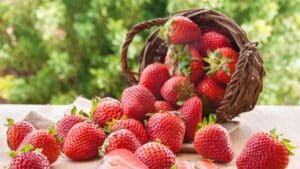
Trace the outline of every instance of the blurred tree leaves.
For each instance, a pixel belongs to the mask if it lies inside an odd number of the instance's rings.
[[[260,41],[261,54],[264,58],[267,75],[265,79],[264,89],[259,102],[263,104],[300,104],[300,21],[300,13],[297,9],[300,5],[300,0],[261,0],[255,1],[247,0],[243,1],[227,0],[168,0],[164,1],[158,0],[117,0],[113,1],[103,0],[53,0],[49,1],[35,0],[14,0],[0,2],[0,98],[12,103],[54,103],[61,104],[70,103],[78,94],[89,98],[97,95],[119,97],[123,88],[129,85],[125,77],[121,74],[120,63],[120,47],[129,28],[139,22],[158,17],[164,17],[177,10],[193,8],[213,8],[233,18],[247,33],[250,39]],[[145,39],[153,29],[141,33],[136,36],[130,48],[128,53],[130,68],[137,70],[137,56],[141,50]]]

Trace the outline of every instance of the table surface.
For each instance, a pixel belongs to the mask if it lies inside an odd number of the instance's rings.
[[[276,128],[279,133],[284,133],[286,138],[291,139],[296,146],[300,147],[300,131],[299,133],[300,125],[299,121],[300,119],[300,106],[257,106],[252,112],[243,113],[240,117],[240,125],[235,131],[231,133],[231,138],[235,151],[235,158],[230,164],[217,164],[222,169],[235,169],[235,163],[236,157],[240,152],[249,137],[253,134],[259,131],[268,131],[273,128]],[[43,105],[0,105],[0,168],[5,168],[8,164],[10,160],[8,154],[9,150],[6,143],[6,131],[4,124],[7,117],[12,117],[17,121],[23,119],[29,111],[33,111],[42,112],[46,109],[51,109],[51,113],[47,112],[48,117],[56,118],[58,112],[62,112],[69,106]],[[95,159],[87,162],[75,162],[69,161],[66,157],[62,156],[52,166],[53,169],[94,169],[99,163],[99,159]],[[300,148],[295,149],[295,156],[290,157],[290,161],[288,169],[300,169]],[[177,159],[195,160],[199,160],[201,156],[194,154],[177,154]]]

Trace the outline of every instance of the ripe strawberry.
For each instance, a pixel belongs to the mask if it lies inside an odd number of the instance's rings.
[[[113,122],[113,124],[111,126],[111,131],[115,131],[122,128],[126,129],[133,133],[138,139],[141,144],[145,144],[148,140],[148,134],[147,136],[146,131],[143,125],[140,121],[133,119],[123,119]]]
[[[198,25],[188,18],[183,16],[176,16],[172,18],[160,29],[159,35],[166,43],[175,44],[186,44],[190,43],[194,41],[198,41],[201,37],[201,30],[198,26]]]
[[[147,132],[149,136],[149,138],[153,141],[159,140],[161,143],[169,147],[173,152],[177,152],[181,150],[183,142],[185,130],[185,126],[183,120],[174,113],[176,112],[162,112],[160,113],[156,113],[152,116],[150,118],[147,125]]]
[[[138,148],[135,153],[135,156],[145,164],[146,164],[149,169],[170,169],[175,163],[175,156],[171,150],[170,150],[165,146],[159,143],[154,142],[151,142],[147,143]]]
[[[82,123],[78,123],[71,128],[68,133],[65,139],[63,149],[64,152],[67,157],[72,160],[86,160],[91,159],[97,156],[98,152],[98,148],[102,145],[106,137],[105,133],[103,132],[101,128],[98,128],[95,124],[87,122],[80,122]]]
[[[188,77],[191,82],[196,82],[200,80],[204,75],[205,74],[203,68],[204,64],[203,63],[202,58],[198,52],[194,47],[190,46],[185,46],[184,48],[176,46],[170,46],[168,53],[165,59],[165,63],[172,74],[178,75],[182,75]]]
[[[174,76],[164,83],[164,84],[161,89],[161,94],[164,99],[172,104],[180,104],[180,102],[184,102],[187,99],[191,97],[194,93],[193,85],[191,83],[186,77],[180,76]]]
[[[175,108],[171,103],[164,101],[155,101],[155,112],[164,111],[170,111],[175,110]]]
[[[34,147],[27,145],[29,146],[24,146],[24,147],[20,149],[23,151],[19,152],[13,152],[10,154],[13,159],[12,160],[10,165],[10,169],[50,169],[50,164],[46,156],[41,153],[37,151],[32,151],[32,148]]]
[[[229,39],[225,36],[221,34],[214,31],[212,31],[204,33],[201,39],[200,48],[200,52],[202,56],[207,56],[208,52],[207,54],[208,51],[213,51],[219,48],[226,47],[232,47],[232,45]]]
[[[225,88],[224,86],[217,83],[215,81],[212,77],[206,76],[203,80],[198,83],[196,87],[197,92],[203,97],[204,97],[210,102],[215,104],[219,104],[220,102],[223,98],[225,94]]]
[[[66,138],[68,131],[76,124],[85,121],[85,118],[76,114],[76,107],[73,107],[73,108],[70,115],[66,115],[59,121],[58,122],[56,126],[57,133],[60,138],[65,139],[65,136]]]
[[[99,102],[101,103],[97,103],[93,109],[94,111],[91,112],[91,117],[93,121],[101,127],[103,127],[109,122],[114,119],[119,119],[122,117],[123,113],[122,107],[120,102],[115,100],[103,100]]]
[[[223,83],[221,84],[226,84],[230,81],[232,73],[233,74],[234,73],[236,64],[237,64],[238,59],[238,55],[233,49],[226,47],[222,47],[224,48],[220,48],[209,54],[208,58],[204,58],[204,59],[208,64],[209,62],[209,67],[206,67],[210,70],[206,73],[211,76],[218,82]]]
[[[138,159],[137,158],[133,153],[125,149],[118,149],[110,152],[104,156],[101,165],[96,169],[149,169],[145,164]]]
[[[60,154],[60,146],[59,142],[56,137],[51,134],[50,132],[51,131],[39,129],[41,130],[35,130],[28,134],[24,139],[21,144],[19,148],[24,146],[27,145],[31,145],[35,148],[33,149],[42,149],[42,154],[44,154],[46,156],[50,163],[52,163],[56,161]]]
[[[102,146],[100,152],[100,156],[104,156],[107,153],[113,150],[120,149],[126,149],[134,153],[135,152],[137,148],[141,146],[141,144],[137,138],[133,133],[126,129],[120,129],[118,130],[113,132],[107,137]]]
[[[149,65],[143,70],[143,71],[141,74],[139,84],[149,89],[156,98],[160,98],[160,90],[162,86],[170,77],[168,70],[168,69],[164,64],[158,63],[154,63]]]
[[[7,134],[7,143],[10,149],[13,150],[17,150],[17,149],[23,140],[28,134],[34,130],[35,130],[35,127],[30,123],[25,121],[21,121],[16,123],[14,123],[14,120],[8,118],[7,120],[7,124],[6,126],[8,127]]]
[[[146,88],[143,86],[139,85],[135,85],[128,88],[123,91],[121,98],[121,102],[124,114],[129,118],[133,118],[141,121],[142,120],[144,119],[144,114],[154,112],[155,108],[154,106],[155,98],[151,92]]]
[[[214,122],[213,118],[210,117],[209,123],[204,119],[202,127],[196,133],[194,140],[194,145],[196,152],[200,155],[205,158],[211,159],[220,162],[225,163],[230,162],[233,158],[233,150],[232,146],[230,142],[230,137],[228,132],[225,128],[218,124],[213,124]]]
[[[192,141],[194,138],[198,123],[202,121],[202,102],[200,98],[196,96],[194,96],[186,101],[178,111],[180,112],[184,120],[185,124],[185,129],[186,127],[185,134],[185,141]]]
[[[262,132],[257,133],[250,137],[241,153],[237,159],[236,165],[238,169],[283,169],[287,168],[289,161],[289,156],[294,154],[290,151],[295,148],[290,142],[289,140],[282,138],[281,140],[280,135],[275,134],[275,129],[273,129],[270,134]]]

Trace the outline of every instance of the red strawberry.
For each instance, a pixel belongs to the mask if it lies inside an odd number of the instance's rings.
[[[135,155],[135,156],[145,164],[146,164],[149,169],[170,169],[175,163],[175,156],[171,150],[170,150],[165,146],[159,143],[154,142],[150,142],[148,143],[143,145],[136,150]]]
[[[208,70],[207,74],[213,77],[216,81],[221,83],[226,84],[230,81],[232,73],[233,74],[234,73],[236,64],[237,64],[238,59],[238,55],[233,49],[226,47],[222,47],[224,48],[220,48],[211,53],[209,53],[209,57],[204,59],[208,64],[209,62],[209,72]]]
[[[115,131],[122,128],[129,130],[131,132],[137,137],[141,144],[145,144],[148,140],[148,134],[147,136],[146,131],[142,123],[141,122],[134,119],[123,119],[113,122],[113,123],[110,130],[113,131]]]
[[[213,103],[215,104],[219,104],[219,103],[223,98],[225,94],[225,88],[224,86],[217,83],[215,81],[212,77],[206,76],[203,80],[198,83],[196,87],[197,92],[202,96],[207,98],[208,101]]]
[[[35,130],[28,134],[24,139],[21,144],[19,148],[24,146],[27,145],[31,145],[35,148],[34,149],[40,148],[38,149],[42,149],[42,154],[44,154],[46,156],[50,163],[52,163],[56,161],[60,154],[60,145],[56,137],[51,134],[50,131],[40,129],[42,130]]]
[[[103,132],[101,128],[98,128],[95,124],[87,122],[80,122],[82,123],[78,123],[71,128],[68,133],[65,139],[64,143],[63,150],[66,156],[72,160],[88,160],[93,158],[97,156],[98,152],[98,148],[102,145],[106,137],[105,133]]]
[[[275,129],[273,129],[270,134],[262,132],[257,133],[250,137],[241,153],[237,159],[236,165],[238,169],[283,169],[287,168],[289,161],[289,156],[294,154],[290,151],[295,148],[290,142],[290,141],[286,139],[282,139],[275,133]]]
[[[189,80],[185,77],[181,76],[174,76],[164,83],[164,84],[161,89],[161,94],[164,99],[172,104],[176,104],[180,102],[183,102],[194,94],[194,91],[193,86]]]
[[[194,96],[186,101],[178,111],[180,112],[184,120],[186,129],[185,132],[185,141],[192,141],[194,138],[198,123],[202,121],[202,102],[200,98],[196,96]]]
[[[172,18],[160,29],[159,36],[166,42],[172,44],[184,44],[191,43],[191,42],[199,40],[201,36],[201,31],[197,24],[196,25],[193,21],[186,17],[182,16],[176,16]]]
[[[168,70],[168,68],[164,65],[160,63],[154,63],[149,65],[143,70],[143,71],[141,74],[139,84],[149,89],[156,98],[160,98],[160,90],[162,86],[170,77]]]
[[[182,148],[183,140],[184,138],[185,128],[183,120],[174,113],[176,112],[162,112],[160,113],[156,113],[152,116],[150,118],[147,125],[147,132],[151,140],[154,141],[158,140],[163,144],[169,147],[173,152],[177,152],[181,150]]]
[[[30,150],[34,147],[27,145],[29,146],[23,146],[25,147],[21,148],[22,151],[17,153],[13,152],[14,153],[11,153],[12,158],[13,158],[10,165],[10,169],[50,169],[50,164],[46,156],[41,153],[34,151]]]
[[[189,77],[190,82],[196,82],[200,80],[204,75],[203,64],[202,58],[198,52],[194,47],[188,46],[184,47],[184,48],[180,47],[170,46],[168,53],[165,59],[165,63],[167,66],[170,72],[175,73],[175,75],[183,75],[187,77]]]
[[[96,104],[96,106],[93,111],[91,117],[93,121],[101,127],[104,127],[106,124],[114,119],[119,119],[122,117],[123,113],[122,109],[121,104],[120,102],[116,100],[111,100],[108,99],[104,100],[99,102],[101,103]]]
[[[119,129],[119,130],[112,132],[106,139],[103,144],[101,148],[100,155],[103,156],[107,153],[113,150],[120,149],[126,149],[134,153],[135,152],[137,148],[141,146],[141,144],[137,138],[133,133],[126,129]]]
[[[17,150],[17,149],[23,140],[28,134],[34,130],[35,130],[34,126],[30,123],[25,121],[21,121],[16,123],[14,123],[14,120],[8,118],[7,120],[7,124],[6,126],[8,127],[7,134],[7,140],[8,146],[9,146],[11,150]]]
[[[74,106],[73,109],[71,111],[71,115],[67,115],[62,118],[57,124],[56,127],[57,133],[59,137],[65,139],[69,130],[76,124],[80,122],[86,121],[85,120],[85,118],[80,116],[76,114],[76,109]]]
[[[226,47],[232,47],[232,44],[231,44],[229,39],[225,36],[221,34],[214,31],[209,31],[211,32],[204,33],[201,39],[200,48],[200,52],[202,56],[207,56],[207,52],[209,51],[213,51],[219,48]]]
[[[96,169],[149,169],[145,164],[135,157],[135,155],[131,152],[125,149],[118,149],[110,152],[103,157],[103,161],[99,167]]]
[[[200,155],[205,158],[211,159],[220,162],[225,163],[230,162],[233,158],[233,150],[232,146],[230,142],[230,137],[228,132],[225,128],[218,124],[213,124],[214,120],[210,117],[209,123],[204,119],[202,128],[199,129],[196,133],[194,140],[194,145],[196,152]]]
[[[124,90],[121,97],[121,101],[124,114],[129,118],[133,118],[139,120],[143,120],[146,113],[149,113],[154,112],[155,108],[154,106],[155,98],[151,92],[146,88],[143,86],[139,85],[135,85],[128,88]]]
[[[175,110],[175,108],[171,103],[164,101],[155,101],[155,112],[164,111],[170,111]]]

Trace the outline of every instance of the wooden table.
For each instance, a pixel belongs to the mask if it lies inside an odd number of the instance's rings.
[[[296,146],[300,147],[300,106],[257,106],[253,111],[240,115],[240,126],[230,135],[235,148],[235,155],[239,154],[248,138],[254,133],[260,131],[268,131],[273,128],[277,128],[278,132],[284,133],[287,138],[291,139]],[[6,143],[6,130],[4,126],[6,116],[7,117],[11,117],[17,120],[22,120],[26,113],[33,110],[38,112],[42,112],[46,109],[51,109],[51,113],[47,113],[48,117],[56,118],[58,112],[61,112],[65,110],[67,106],[52,106],[48,105],[44,106],[38,105],[0,105],[0,168],[7,166],[9,162],[9,158],[8,154],[9,150]],[[61,156],[58,161],[53,164],[53,169],[94,169],[99,162],[99,158],[88,162],[71,162],[65,157]],[[300,148],[295,150],[295,156],[290,157],[290,161],[288,169],[300,169]],[[177,159],[197,160],[201,158],[195,154],[178,154]],[[229,164],[224,165],[222,164],[217,164],[222,169],[235,169],[235,159]]]

